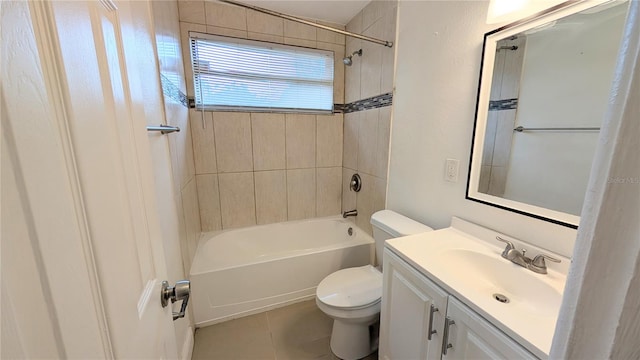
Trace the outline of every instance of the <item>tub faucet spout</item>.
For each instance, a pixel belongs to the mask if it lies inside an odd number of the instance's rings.
[[[346,218],[352,216],[357,216],[358,214],[357,209],[353,209],[355,210],[346,211],[342,213],[343,218]]]

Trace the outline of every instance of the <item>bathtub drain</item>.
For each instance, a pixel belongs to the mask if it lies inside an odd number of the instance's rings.
[[[493,293],[493,298],[498,301],[502,303],[509,303],[509,298],[502,294],[496,293],[494,295]]]
[[[348,235],[351,236],[353,235],[353,228],[351,227],[349,227],[347,233],[348,231]]]

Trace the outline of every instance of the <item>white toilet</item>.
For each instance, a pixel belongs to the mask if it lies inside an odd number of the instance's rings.
[[[316,295],[316,302],[319,308],[334,320],[330,343],[333,353],[342,359],[351,360],[363,358],[376,350],[378,345],[378,329],[377,324],[380,316],[382,289],[382,275],[381,268],[384,243],[387,239],[415,234],[434,230],[429,227],[389,210],[382,210],[372,215],[371,220],[375,242],[376,263],[380,265],[376,268],[371,265],[340,270],[329,275],[321,281],[317,288]]]

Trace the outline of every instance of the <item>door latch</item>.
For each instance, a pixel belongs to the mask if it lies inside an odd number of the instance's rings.
[[[163,281],[161,291],[161,303],[163,308],[167,306],[170,299],[172,303],[182,300],[180,312],[172,312],[174,321],[180,318],[184,317],[190,294],[190,281],[186,280],[181,280],[176,282],[175,286],[170,286],[168,281]]]

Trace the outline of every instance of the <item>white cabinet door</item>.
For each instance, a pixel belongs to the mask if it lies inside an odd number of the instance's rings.
[[[442,332],[447,303],[447,294],[430,281],[388,250],[384,252],[384,279],[381,316],[380,343],[380,358],[394,360],[439,359],[441,351],[442,337]],[[429,339],[429,328],[435,331]]]
[[[443,354],[442,359],[536,359],[536,357],[530,353],[512,339],[497,329],[486,320],[461,303],[453,297],[449,297],[447,312],[447,320],[450,324],[449,329],[448,339],[444,339],[450,347],[446,349],[446,355]]]

